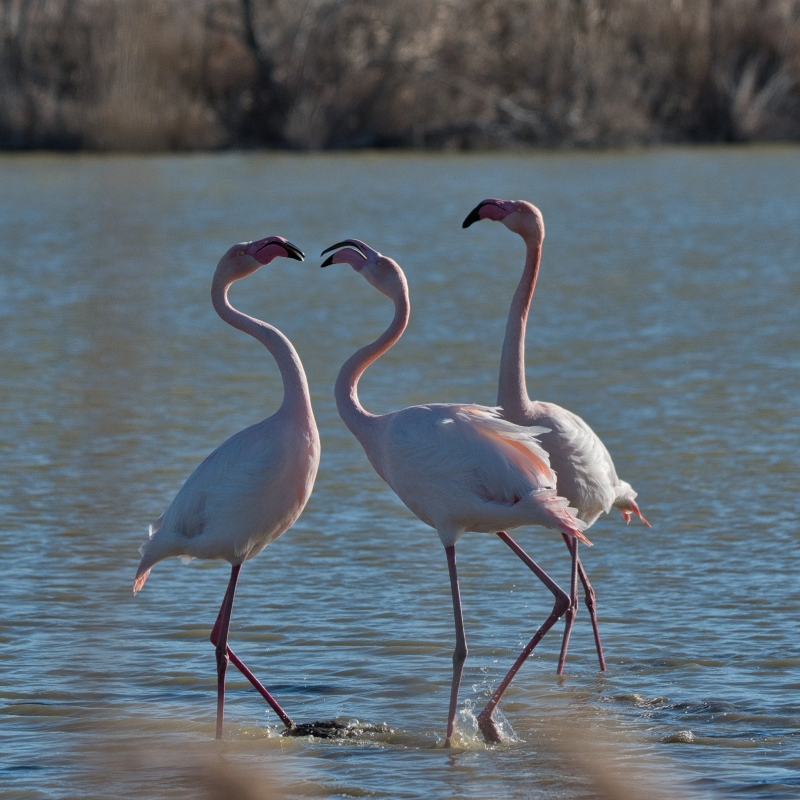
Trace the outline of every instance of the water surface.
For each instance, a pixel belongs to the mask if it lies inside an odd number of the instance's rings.
[[[682,149],[626,154],[413,155],[7,156],[0,159],[0,359],[0,550],[5,568],[0,659],[0,798],[191,796],[187,781],[200,762],[266,771],[290,796],[420,798],[578,798],[591,796],[591,739],[603,740],[612,750],[594,757],[693,797],[795,798],[800,788],[800,609],[797,506],[800,428],[800,149],[769,149]],[[470,730],[470,709],[485,702],[523,644],[549,613],[550,595],[495,537],[468,533],[458,546],[469,654],[461,695],[460,749],[442,751],[454,628],[445,559],[436,534],[413,517],[378,478],[335,412],[331,390],[340,363],[389,325],[391,304],[345,266],[319,271],[318,252],[353,235],[399,261],[409,278],[413,318],[401,342],[366,373],[360,394],[367,409],[380,412],[423,401],[493,403],[505,315],[522,266],[523,242],[500,225],[459,226],[468,211],[487,196],[529,199],[543,209],[548,235],[526,343],[531,396],[561,404],[584,417],[607,443],[621,475],[633,483],[653,530],[605,516],[589,532],[596,546],[583,554],[595,587],[609,670],[599,674],[587,614],[579,613],[564,679],[554,676],[561,626],[546,638],[516,679],[501,706],[511,740],[486,748]],[[299,523],[243,569],[232,621],[231,645],[299,721],[337,717],[387,724],[394,732],[345,743],[281,739],[277,719],[237,675],[230,672],[225,743],[213,743],[215,658],[207,637],[228,580],[227,564],[162,562],[136,600],[130,594],[140,543],[194,466],[225,437],[275,411],[282,395],[277,369],[262,346],[220,321],[209,304],[210,279],[218,258],[233,242],[283,234],[310,254],[305,265],[280,259],[231,290],[233,304],[280,327],[296,345],[309,377],[324,452],[315,491]],[[564,586],[570,561],[559,536],[535,527],[519,533],[523,546]]]

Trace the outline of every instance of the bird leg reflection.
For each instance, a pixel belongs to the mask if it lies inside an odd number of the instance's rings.
[[[552,627],[570,607],[571,599],[522,549],[506,532],[498,532],[497,536],[508,545],[517,556],[525,563],[553,594],[555,598],[553,610],[545,622],[538,630],[520,654],[478,717],[479,727],[487,742],[498,743],[502,738],[493,717],[494,710],[514,677],[536,646]]]
[[[226,642],[225,651],[227,657],[261,695],[289,730],[295,729],[296,725],[274,698],[249,669],[235,654]],[[210,641],[217,649],[217,662],[219,671],[220,659],[221,629],[224,610],[228,607],[228,620],[231,612],[236,581],[241,565],[232,568],[232,574],[223,602],[210,635]],[[221,713],[218,698],[218,733],[217,738],[221,738]],[[224,696],[224,678],[222,691]],[[237,571],[234,578],[233,570]],[[225,664],[227,667],[227,658]]]

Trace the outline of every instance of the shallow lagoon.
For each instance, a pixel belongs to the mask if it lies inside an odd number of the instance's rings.
[[[704,797],[794,798],[800,785],[800,594],[797,587],[800,412],[800,149],[668,149],[622,154],[405,155],[7,156],[0,159],[1,506],[3,581],[0,797],[191,796],[188,777],[202,764],[266,772],[291,796],[421,798],[578,798],[592,796],[593,764],[613,762],[615,770]],[[411,287],[412,317],[407,334],[362,380],[361,399],[375,413],[426,400],[493,403],[505,315],[522,266],[523,242],[497,224],[459,228],[466,213],[486,196],[530,199],[544,212],[548,235],[527,338],[528,390],[583,415],[609,446],[620,474],[634,484],[653,530],[604,516],[589,533],[596,546],[582,554],[595,587],[609,671],[599,674],[586,610],[578,616],[564,679],[554,676],[560,637],[554,630],[522,670],[501,705],[511,735],[508,744],[486,748],[472,732],[469,708],[481,705],[550,608],[549,595],[495,537],[468,533],[458,547],[469,654],[462,686],[461,749],[442,751],[453,636],[446,563],[437,537],[405,509],[375,474],[336,414],[331,389],[340,363],[389,324],[391,304],[345,267],[318,270],[320,250],[348,236],[360,237],[404,266]],[[280,260],[231,290],[233,304],[280,327],[295,343],[309,376],[324,452],[315,494],[297,525],[243,569],[232,621],[231,644],[297,719],[352,718],[389,725],[393,732],[346,742],[283,740],[277,719],[237,675],[229,673],[226,742],[213,743],[215,659],[207,638],[228,578],[227,564],[162,562],[135,601],[129,590],[148,523],[160,514],[196,463],[228,435],[274,411],[281,397],[278,373],[264,348],[216,318],[207,297],[214,265],[230,243],[271,234],[285,235],[309,254],[305,265]],[[570,559],[559,536],[534,528],[519,534],[522,545],[564,586]]]

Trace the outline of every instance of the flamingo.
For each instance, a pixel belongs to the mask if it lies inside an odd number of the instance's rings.
[[[629,483],[618,478],[611,456],[601,440],[581,417],[555,404],[530,400],[526,386],[524,352],[527,318],[538,274],[545,231],[543,218],[539,209],[526,201],[510,201],[491,198],[480,202],[463,221],[463,229],[482,219],[498,221],[523,238],[526,246],[526,258],[523,274],[511,303],[501,358],[497,400],[503,418],[520,426],[546,427],[549,431],[540,435],[541,445],[549,455],[551,465],[557,476],[557,490],[578,512],[578,518],[590,527],[602,513],[609,513],[612,507],[619,509],[627,524],[633,514],[650,527],[635,500],[637,494]],[[591,619],[600,669],[606,670],[596,613],[595,594],[578,555],[578,541],[564,536],[572,557],[571,602],[565,617],[565,627],[557,671],[560,676],[563,672],[569,640],[577,609],[577,576],[584,587],[586,605]]]
[[[277,328],[234,309],[226,297],[230,286],[280,256],[302,261],[305,256],[297,247],[281,237],[273,236],[256,241],[234,245],[220,259],[213,278],[211,293],[213,307],[225,322],[254,337],[266,347],[277,363],[284,386],[283,403],[274,415],[233,435],[209,455],[188,478],[166,511],[150,526],[149,539],[140,549],[142,556],[133,585],[134,594],[141,590],[152,568],[158,561],[175,556],[205,559],[224,559],[232,565],[230,579],[210,638],[216,649],[218,687],[217,698],[216,739],[222,738],[224,711],[225,675],[229,658],[256,688],[290,730],[296,727],[287,714],[227,645],[230,619],[241,564],[257,555],[265,546],[282,534],[298,519],[310,496],[320,460],[320,443],[303,366],[291,342]]]
[[[533,561],[505,531],[521,526],[535,524],[555,529],[566,536],[591,544],[582,532],[586,524],[574,518],[575,511],[556,493],[556,478],[537,436],[545,432],[544,428],[518,426],[502,419],[498,409],[468,404],[437,404],[413,406],[382,415],[372,415],[361,406],[356,389],[364,370],[399,340],[409,320],[410,302],[405,275],[398,264],[357,239],[348,239],[322,251],[336,250],[322,265],[346,263],[393,301],[395,312],[390,326],[378,339],[360,349],[343,364],[335,385],[335,399],[341,419],[360,442],[373,468],[417,517],[436,530],[446,553],[454,613],[456,640],[445,746],[451,746],[460,683],[467,652],[454,546],[465,531],[496,533],[554,594],[554,610],[527,645],[478,717],[479,726],[487,742],[502,741],[492,714],[511,680],[534,647],[569,607],[570,597]]]

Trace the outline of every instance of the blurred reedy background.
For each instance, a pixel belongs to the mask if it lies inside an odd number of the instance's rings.
[[[267,146],[300,149],[371,147],[488,148],[524,145],[596,147],[683,141],[744,141],[800,138],[800,2],[796,0],[473,0],[195,0],[0,0],[0,147],[153,151]]]

